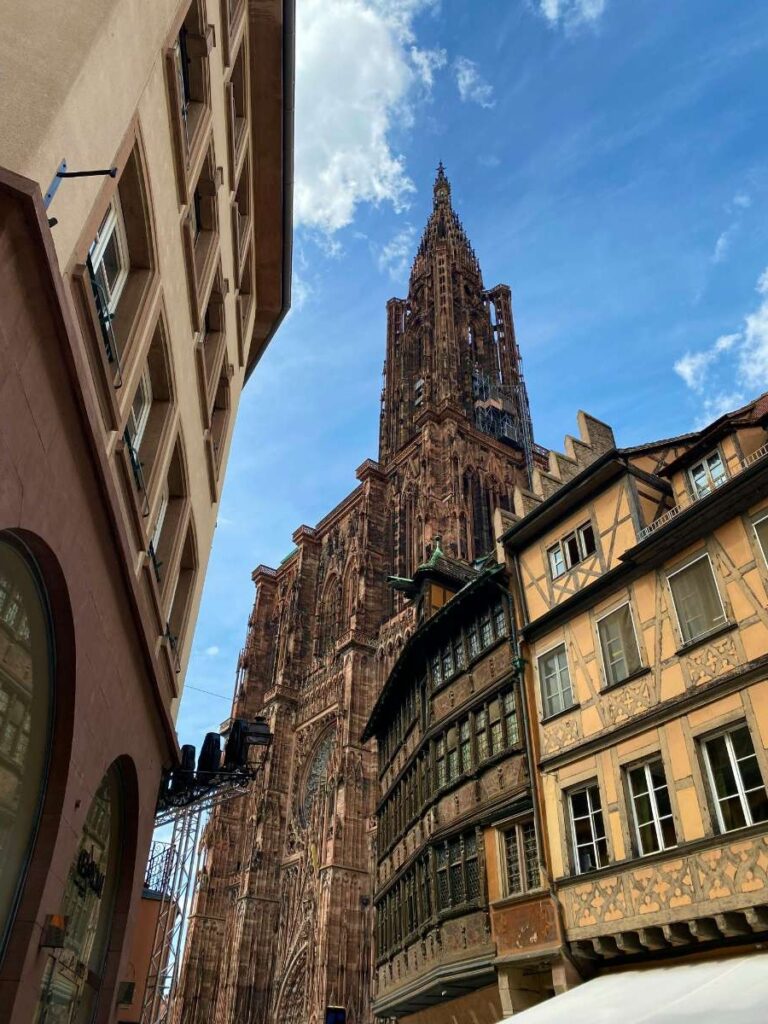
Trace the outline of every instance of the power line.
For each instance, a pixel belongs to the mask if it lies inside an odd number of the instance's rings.
[[[187,683],[185,686],[185,689],[189,689],[209,695],[214,696],[229,702],[232,700],[231,696],[227,696],[203,689]]]

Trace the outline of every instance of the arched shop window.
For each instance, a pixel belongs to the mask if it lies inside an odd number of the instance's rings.
[[[63,933],[60,948],[51,949],[44,971],[34,1024],[88,1024],[92,1019],[101,985],[108,946],[119,877],[124,811],[123,789],[119,770],[114,764],[102,780],[86,816],[80,840],[67,877],[58,919]]]
[[[11,536],[0,532],[0,951],[7,937],[37,828],[44,792],[51,738],[54,656],[51,625],[46,598],[32,561]]]

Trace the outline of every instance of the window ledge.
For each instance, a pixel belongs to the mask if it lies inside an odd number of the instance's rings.
[[[649,666],[644,666],[637,670],[621,680],[607,685],[601,688],[599,692],[601,694],[615,690],[635,680],[651,673],[653,669]]]
[[[727,621],[726,623],[688,641],[678,647],[675,653],[679,656],[687,653],[694,649],[707,643],[737,628],[737,623],[732,621]]]
[[[576,710],[580,709],[581,705],[577,702],[560,711],[548,716],[541,718],[540,722],[542,725],[547,724]]]
[[[501,910],[509,906],[536,900],[541,898],[547,895],[548,891],[545,887],[541,886],[536,888],[517,893],[513,893],[502,896],[490,901],[489,905],[492,910]]]

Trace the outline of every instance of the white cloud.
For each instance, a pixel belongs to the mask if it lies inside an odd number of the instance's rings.
[[[205,655],[209,657],[216,657],[220,652],[220,648],[215,645],[205,648]]]
[[[301,0],[297,5],[295,182],[295,224],[331,233],[351,223],[358,204],[390,202],[397,211],[404,207],[413,188],[403,157],[392,150],[390,134],[396,124],[408,123],[412,116],[410,106],[432,83],[435,71],[445,63],[443,51],[418,49],[413,25],[416,14],[436,8],[438,0]]]
[[[406,225],[385,245],[378,251],[376,259],[378,268],[382,272],[387,272],[393,281],[400,282],[406,278],[413,255],[416,238],[416,229],[411,225]]]
[[[726,211],[731,215],[731,222],[728,226],[718,237],[711,258],[712,262],[716,264],[723,262],[727,257],[733,240],[741,226],[741,214],[751,206],[751,198],[747,193],[737,192],[725,207]]]
[[[704,424],[743,403],[745,394],[751,395],[768,390],[768,266],[756,283],[756,290],[761,297],[760,305],[744,317],[742,330],[719,336],[709,348],[696,352],[688,352],[674,363],[674,370],[690,389],[703,397],[702,411]],[[710,372],[717,363],[716,385]]]
[[[562,24],[566,27],[573,27],[579,24],[592,23],[597,21],[604,12],[608,0],[538,0],[538,5],[541,12],[551,25]]]
[[[432,88],[434,81],[434,73],[447,65],[447,52],[443,49],[424,50],[411,46],[410,57],[422,83],[428,90]]]
[[[712,257],[712,262],[719,263],[724,261],[728,253],[732,238],[735,232],[735,228],[732,224],[730,227],[721,233],[716,242]]]
[[[476,63],[461,55],[455,61],[453,65],[460,97],[465,102],[470,101],[478,103],[481,107],[490,108],[494,106],[493,87],[481,76]]]

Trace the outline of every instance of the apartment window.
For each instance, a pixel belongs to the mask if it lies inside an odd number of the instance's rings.
[[[157,554],[159,546],[169,502],[169,494],[167,481],[161,492],[159,505],[148,549],[157,582],[160,583],[162,579],[162,565],[159,560]]]
[[[169,357],[163,321],[158,321],[147,356],[147,361],[139,377],[128,413],[124,431],[124,436],[135,484],[140,491],[145,492],[149,489],[158,455],[163,445],[163,437],[170,421],[173,402],[173,395]]]
[[[562,644],[538,658],[540,682],[542,693],[544,716],[546,718],[556,714],[572,706],[574,702],[565,645]]]
[[[197,555],[193,524],[190,519],[187,529],[182,549],[178,572],[170,603],[170,611],[168,623],[168,633],[171,646],[175,648],[179,645],[187,623],[197,568]]]
[[[246,68],[246,47],[244,43],[239,49],[230,80],[227,86],[229,102],[230,132],[230,161],[233,174],[239,163],[243,145],[247,136],[248,94],[247,90],[248,86]]]
[[[706,634],[727,621],[715,580],[709,556],[705,555],[669,576],[669,582],[682,636],[684,642],[688,642]]]
[[[494,628],[497,639],[507,635],[507,629],[506,616],[503,604],[500,602],[494,606]]]
[[[474,658],[480,651],[480,641],[478,631],[477,624],[473,622],[468,631],[468,639],[469,655],[470,659]]]
[[[608,863],[608,850],[598,785],[593,784],[570,794],[569,799],[572,830],[574,861],[577,873],[583,873],[603,866]]]
[[[514,691],[509,691],[502,697],[507,746],[516,746],[519,742],[519,726],[517,712],[516,701]]]
[[[439,909],[446,909],[453,906],[459,906],[480,896],[480,883],[476,835],[472,832],[439,844],[436,850],[436,857]]]
[[[458,778],[460,773],[459,764],[458,735],[458,727],[455,726],[448,731],[447,740],[448,756],[447,754],[448,781],[451,782]]]
[[[461,771],[466,772],[470,770],[472,766],[471,741],[470,724],[467,718],[460,724],[460,749]]]
[[[764,559],[768,566],[768,516],[764,516],[753,524],[754,530],[760,546]]]
[[[630,607],[628,603],[598,620],[598,632],[607,682],[611,685],[619,683],[639,670],[641,666],[640,656]]]
[[[475,713],[475,725],[476,745],[478,762],[485,760],[488,756],[489,750],[488,745],[487,722],[487,712],[483,709]]]
[[[447,781],[446,754],[446,742],[445,737],[441,737],[437,742],[436,749],[436,759],[437,781],[438,788],[444,786]]]
[[[177,439],[172,455],[161,495],[159,507],[151,540],[156,577],[163,586],[167,580],[167,570],[175,558],[180,538],[180,529],[187,501],[187,480],[184,466],[181,440]]]
[[[442,682],[441,661],[439,654],[432,657],[430,665],[433,687],[438,686]]]
[[[480,635],[482,648],[489,646],[493,641],[493,635],[490,614],[490,610],[483,615],[480,624]]]
[[[102,313],[114,314],[129,274],[130,260],[124,218],[119,195],[115,195],[108,208],[89,251],[92,279]]]
[[[535,826],[532,818],[504,829],[502,834],[506,875],[506,894],[511,895],[525,892],[538,888],[541,884]]]
[[[689,469],[689,477],[695,497],[701,497],[711,492],[727,480],[727,472],[719,451],[715,451]]]
[[[139,380],[129,413],[126,429],[131,444],[134,450],[138,452],[147,423],[152,403],[152,393],[151,376],[148,368],[146,366]]]
[[[489,703],[490,737],[491,754],[499,753],[503,748],[503,735],[502,728],[500,698],[497,697]]]
[[[454,642],[453,653],[454,651],[454,660],[457,672],[458,671],[462,670],[466,665],[464,650],[463,638],[459,637]]]
[[[551,577],[554,579],[564,574],[566,570],[565,556],[559,543],[548,549],[548,555]]]
[[[211,415],[211,441],[213,452],[214,468],[214,479],[218,476],[225,444],[227,427],[230,415],[230,381],[227,371],[223,369],[219,379]],[[215,487],[211,489],[215,492]]]
[[[638,852],[643,855],[674,847],[677,842],[671,804],[662,759],[656,759],[633,768],[627,771]]]
[[[236,190],[232,208],[232,220],[235,252],[239,268],[248,243],[251,220],[251,195],[250,191],[251,185],[250,161],[246,159]]]
[[[703,743],[708,776],[720,831],[725,832],[768,820],[768,798],[750,734],[746,725],[741,725],[707,740]]]
[[[453,675],[454,670],[452,649],[450,644],[442,650],[442,670],[443,678],[446,679]]]
[[[596,544],[594,530],[591,523],[585,523],[562,539],[559,543],[549,548],[547,552],[551,575],[553,579],[563,574],[566,571],[596,552]]]
[[[210,106],[210,96],[208,56],[212,43],[212,34],[206,25],[202,0],[194,0],[189,8],[176,38],[168,51],[169,86],[172,99],[172,113],[181,147],[180,171],[184,171],[192,161],[191,157],[196,145],[206,109]]]

